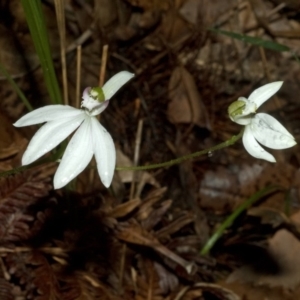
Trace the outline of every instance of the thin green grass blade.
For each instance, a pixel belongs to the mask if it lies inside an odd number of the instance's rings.
[[[64,143],[59,146],[57,151],[50,156],[43,158],[41,158],[34,162],[28,165],[21,166],[7,171],[1,172],[0,173],[0,178],[4,177],[4,178],[17,174],[21,173],[36,166],[38,166],[44,164],[44,163],[57,162],[64,152],[66,147],[66,143]]]
[[[298,57],[296,53],[292,53],[294,58],[299,65],[300,63],[300,58],[299,55]]]
[[[255,193],[242,204],[230,215],[229,215],[216,231],[209,239],[206,243],[199,254],[204,255],[208,254],[213,247],[217,241],[223,234],[226,229],[235,221],[237,217],[256,202],[261,199],[261,198],[274,192],[282,190],[281,188],[272,186],[271,187],[267,187]]]
[[[286,46],[273,41],[261,39],[261,38],[244,35],[233,32],[226,31],[214,28],[210,28],[209,30],[216,33],[225,35],[230,37],[250,44],[279,52],[290,51],[290,48]]]
[[[12,86],[15,91],[21,99],[29,111],[32,111],[33,109],[30,103],[18,86],[14,80],[10,75],[3,65],[0,62],[0,70],[4,76],[5,76]]]
[[[52,103],[62,103],[62,98],[54,68],[48,36],[44,17],[40,0],[21,0],[21,1],[29,28],[35,47],[37,53],[39,57],[45,80],[46,84]]]

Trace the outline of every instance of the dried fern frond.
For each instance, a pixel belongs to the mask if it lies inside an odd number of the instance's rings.
[[[28,223],[33,220],[33,216],[29,215],[28,208],[39,200],[47,196],[52,187],[50,183],[49,168],[40,167],[24,172],[23,174],[19,174],[5,178],[0,178],[0,243],[4,244],[8,242],[25,240],[29,238],[31,234]]]
[[[8,281],[3,278],[0,278],[0,299],[3,300],[14,300],[16,295],[14,295],[12,291],[13,287]]]

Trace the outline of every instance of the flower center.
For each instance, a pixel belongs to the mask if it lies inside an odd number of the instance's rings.
[[[94,87],[90,89],[89,96],[93,98],[95,100],[101,103],[103,103],[105,100],[105,96],[103,92],[102,88],[98,87]]]

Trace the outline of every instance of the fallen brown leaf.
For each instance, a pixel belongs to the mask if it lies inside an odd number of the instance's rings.
[[[207,112],[197,88],[195,81],[191,74],[183,67],[178,67],[174,69],[169,82],[169,94],[170,102],[168,107],[167,114],[169,121],[173,123],[192,123],[197,125],[201,127],[210,128],[210,125]]]

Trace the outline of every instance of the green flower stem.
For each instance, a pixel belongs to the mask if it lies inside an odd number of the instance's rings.
[[[10,75],[3,65],[0,62],[0,70],[7,79],[12,86],[15,91],[21,99],[26,107],[29,111],[32,111],[33,109],[30,103],[18,86],[14,80]]]
[[[243,134],[243,130],[237,135],[232,137],[228,140],[211,148],[200,151],[187,155],[178,158],[167,162],[156,164],[144,166],[132,166],[116,167],[116,170],[122,171],[129,170],[143,170],[154,169],[164,167],[168,167],[196,157],[210,153],[214,152],[214,151],[222,149],[234,144],[241,138]],[[42,159],[32,164],[24,166],[0,173],[0,178],[19,173],[32,167],[47,162],[52,162],[56,160],[61,156],[66,146],[65,144],[64,146],[60,147],[58,151],[50,157],[43,160]]]
[[[217,241],[223,234],[226,229],[232,225],[232,224],[238,216],[246,210],[263,197],[272,193],[276,191],[280,191],[283,188],[272,186],[271,187],[267,187],[263,189],[262,189],[254,194],[249,198],[241,205],[230,215],[229,215],[216,231],[209,239],[206,243],[199,254],[204,255],[208,254],[213,247]]]
[[[55,153],[48,157],[40,159],[28,165],[21,166],[10,170],[6,171],[0,173],[0,178],[5,177],[6,177],[17,174],[32,168],[43,164],[57,161],[62,155],[64,152],[66,147],[66,143],[63,144],[65,145],[61,145]]]
[[[14,175],[18,174],[34,167],[47,163],[53,162],[54,161],[50,158],[45,158],[40,160],[39,160],[30,164],[18,167],[15,168],[10,170],[6,171],[0,173],[0,178],[5,178]]]
[[[146,170],[159,168],[172,166],[173,165],[178,164],[184,161],[207,154],[212,153],[215,151],[222,149],[234,144],[235,143],[242,137],[244,130],[242,130],[238,135],[234,136],[233,136],[228,140],[217,145],[213,147],[206,149],[190,154],[165,162],[161,163],[148,165],[144,166],[126,166],[116,167],[116,170],[120,171],[135,170]]]

